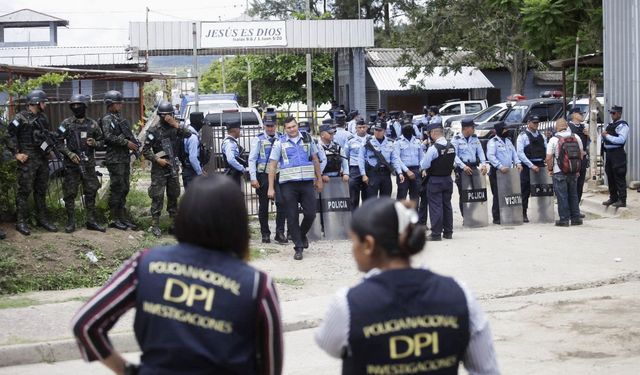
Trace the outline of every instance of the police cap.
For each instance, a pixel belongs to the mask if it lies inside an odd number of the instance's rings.
[[[571,108],[569,112],[569,113],[573,114],[574,113],[581,113],[581,114],[583,113],[581,109],[579,109],[581,108],[577,106],[572,108]]]
[[[322,124],[321,126],[320,124],[319,131],[320,133],[325,132],[331,133],[331,134],[335,133],[335,130],[331,125],[327,124]]]
[[[437,129],[443,129],[443,126],[441,122],[434,122],[436,123],[431,123],[427,125],[426,130],[427,131],[431,131]]]
[[[529,117],[528,121],[534,123],[539,123],[540,121],[540,119],[538,115],[533,115]]]
[[[386,113],[386,109],[382,108],[379,108],[377,112],[378,114],[383,113],[387,114]]]
[[[375,130],[386,130],[387,126],[386,122],[382,121],[377,121],[373,124],[372,128]]]
[[[346,116],[343,110],[338,112],[337,111],[334,117],[335,121],[336,124],[340,125],[344,125],[346,120]]]
[[[472,117],[466,117],[461,120],[461,126],[462,128],[469,127],[473,127],[476,125]]]
[[[240,129],[240,123],[238,122],[228,122],[230,123],[224,122],[223,125],[227,127],[225,128],[228,130],[236,129]]]
[[[360,118],[359,118],[356,123],[357,126],[364,125],[366,125],[366,123],[364,119]]]
[[[276,123],[277,115],[274,108],[267,108],[266,112],[264,113],[263,124],[267,126],[275,125]]]
[[[623,109],[623,107],[618,105],[613,105],[609,111],[609,113],[622,113]]]
[[[432,113],[438,114],[439,112],[439,107],[434,105],[429,107],[429,112],[434,112]]]

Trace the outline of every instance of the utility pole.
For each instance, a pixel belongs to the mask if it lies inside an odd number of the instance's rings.
[[[146,51],[145,55],[146,59],[145,63],[148,70],[149,56],[149,20],[148,22],[149,15],[149,11],[150,11],[149,7],[146,7],[146,18],[145,22],[146,32]]]
[[[252,82],[250,78],[247,80],[248,100],[248,107],[252,107]],[[249,78],[251,74],[251,65],[250,61],[247,61],[247,74]]]
[[[199,90],[198,73],[197,50],[197,26],[194,21],[192,24],[193,32],[192,30],[193,40],[193,75],[195,82],[194,89],[195,111],[198,112],[199,110]]]
[[[576,45],[575,56],[574,71],[574,75],[573,96],[573,103],[572,108],[575,108],[577,97],[577,91],[578,69],[578,63],[579,45],[579,41],[580,43],[579,37],[576,37]]]
[[[221,59],[221,72],[223,88],[223,93],[226,93],[226,86],[225,67],[225,56],[223,55]]]
[[[307,112],[310,113],[308,120],[312,129],[315,128],[315,120],[313,104],[312,85],[312,61],[311,54],[307,52],[306,57],[306,74],[307,108]],[[310,0],[306,0],[306,20],[309,21],[311,14],[311,9]]]

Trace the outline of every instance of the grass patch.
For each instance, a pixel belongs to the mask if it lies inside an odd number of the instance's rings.
[[[36,305],[40,303],[34,299],[24,298],[7,298],[5,299],[0,299],[0,309],[17,308],[26,307]]]
[[[297,287],[301,287],[303,286],[305,282],[303,279],[297,278],[274,278],[275,282],[279,284]]]
[[[270,255],[279,253],[280,251],[274,248],[267,247],[265,248],[259,247],[261,248],[251,247],[250,250],[250,261],[258,260],[263,259]]]

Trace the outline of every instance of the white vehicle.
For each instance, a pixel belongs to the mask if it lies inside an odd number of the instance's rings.
[[[504,114],[507,110],[510,102],[506,102],[502,103],[499,103],[489,107],[479,112],[472,116],[475,123],[478,124],[483,124],[489,122],[493,122],[498,121]],[[463,116],[459,118],[457,117],[451,121],[449,126],[452,134],[455,135],[461,132],[461,119],[469,116]]]
[[[199,101],[198,106],[198,111],[203,113],[205,115],[212,113],[220,112],[224,110],[240,110],[240,107],[236,100],[218,99],[208,99]],[[195,102],[192,101],[187,103],[184,113],[184,120],[187,125],[191,124],[190,123],[190,113],[195,111]]]
[[[603,124],[605,119],[604,102],[604,97],[597,97],[598,104],[596,108],[589,110],[590,102],[590,98],[585,98],[576,100],[576,107],[580,108],[581,112],[583,113],[583,117],[584,123],[588,126],[590,119],[590,114],[595,112],[597,114],[596,121],[597,124]],[[567,118],[570,118],[570,111],[573,107],[573,100],[567,102]]]
[[[456,100],[449,100],[444,103],[439,109],[439,114],[442,119],[443,124],[451,117],[461,115],[469,115],[477,113],[484,109],[488,107],[487,100],[468,100],[464,101]]]

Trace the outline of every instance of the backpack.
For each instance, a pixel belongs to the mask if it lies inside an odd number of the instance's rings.
[[[564,174],[574,174],[579,172],[581,168],[582,157],[579,144],[575,136],[573,134],[566,137],[559,137],[557,148],[559,149],[557,161],[559,167]]]
[[[198,138],[199,143],[198,150],[198,158],[201,167],[205,166],[210,160],[211,152],[210,148],[203,144],[201,140],[200,135],[195,133],[191,132],[191,134],[195,134]],[[188,152],[185,146],[185,143],[188,138],[184,139],[181,139],[178,145],[177,155],[183,166],[189,163]]]

